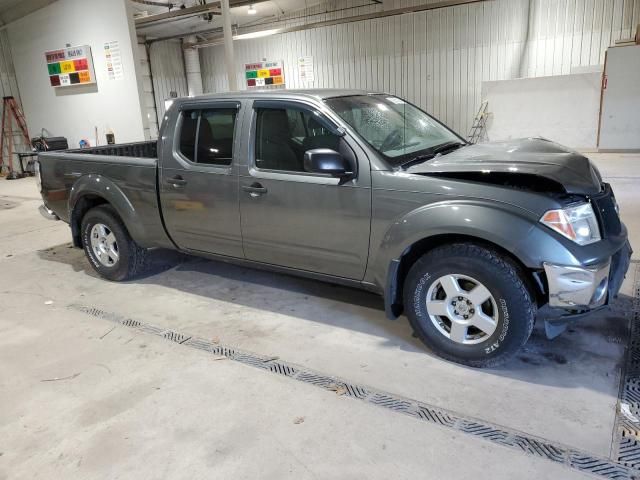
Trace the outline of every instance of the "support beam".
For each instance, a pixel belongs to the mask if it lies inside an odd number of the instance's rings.
[[[226,66],[229,90],[232,91],[237,91],[237,82],[235,64],[235,59],[233,45],[233,38],[231,26],[231,17],[229,4],[229,0],[221,0],[222,13],[223,19],[223,27],[225,54],[225,62]]]
[[[262,30],[254,29],[240,32],[233,38],[238,39],[246,39],[275,34],[279,34],[318,28],[323,27],[393,16],[419,12],[469,4],[485,2],[494,0],[446,0],[433,3],[395,9],[323,21],[287,27],[269,29],[267,25],[262,25]],[[198,48],[223,44],[225,39],[219,37],[216,37],[192,44],[185,45],[185,49],[193,47]]]
[[[166,21],[170,21],[211,13],[215,15],[220,15],[220,7],[209,4],[207,5],[199,5],[176,10],[159,14],[136,18],[135,23],[136,27],[139,28],[154,23]]]

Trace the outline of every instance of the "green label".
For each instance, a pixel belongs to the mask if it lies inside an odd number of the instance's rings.
[[[253,70],[255,71],[247,71],[245,75],[246,75],[246,79],[258,78],[257,77],[257,71]]]
[[[48,68],[49,75],[53,75],[61,73],[60,64],[61,63],[58,62],[54,63],[47,64]]]

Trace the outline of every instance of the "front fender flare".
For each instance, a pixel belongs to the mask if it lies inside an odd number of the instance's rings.
[[[397,316],[400,287],[398,283],[399,266],[403,258],[417,242],[443,235],[463,237],[488,242],[508,251],[529,269],[541,269],[544,261],[568,265],[579,263],[569,250],[543,226],[538,223],[530,212],[509,205],[486,201],[450,200],[420,207],[406,214],[391,224],[378,246],[371,246],[376,254],[371,263],[372,269],[369,278],[383,290],[385,298],[385,310],[390,318]]]

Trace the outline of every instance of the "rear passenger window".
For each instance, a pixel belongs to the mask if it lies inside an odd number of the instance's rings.
[[[195,162],[195,142],[199,112],[200,111],[185,111],[183,114],[180,136],[180,152],[190,161]]]
[[[222,166],[228,166],[232,163],[233,153],[233,142],[235,122],[237,109],[233,108],[210,109],[185,111],[182,114],[182,124],[180,134],[180,153],[189,160],[195,163]]]
[[[203,110],[201,114],[198,137],[197,148],[197,163],[201,163],[226,166],[230,165],[232,161],[232,152],[235,120],[237,109],[216,109],[214,110]]]

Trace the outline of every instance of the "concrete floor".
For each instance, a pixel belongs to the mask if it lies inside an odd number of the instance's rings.
[[[47,222],[36,213],[39,199],[33,178],[0,183],[0,479],[63,478],[276,478],[404,478],[491,479],[587,478],[583,473],[463,434],[216,357],[122,327],[68,308],[75,302],[302,365],[324,373],[442,407],[605,457],[610,455],[622,358],[628,334],[624,309],[630,306],[631,278],[625,284],[617,310],[588,318],[554,341],[548,341],[538,327],[520,357],[502,368],[478,371],[447,363],[433,356],[413,337],[404,317],[395,322],[385,321],[381,299],[365,292],[212,262],[164,251],[154,252],[152,271],[145,278],[121,285],[98,279],[80,251],[70,248],[68,227],[61,222]],[[640,249],[640,155],[591,155],[613,185],[638,256]]]

